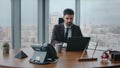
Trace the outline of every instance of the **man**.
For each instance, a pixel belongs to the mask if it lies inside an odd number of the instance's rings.
[[[64,10],[63,15],[64,22],[60,24],[54,26],[52,34],[51,42],[54,46],[56,43],[66,43],[68,38],[71,37],[82,37],[82,34],[80,29],[79,26],[74,25],[73,23],[74,15],[74,11],[71,9],[68,8]]]

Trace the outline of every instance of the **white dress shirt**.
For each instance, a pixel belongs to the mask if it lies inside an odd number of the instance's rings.
[[[72,31],[71,26],[67,26],[64,22],[64,28],[65,26],[64,31],[64,36],[67,30],[67,28],[69,28],[68,33],[68,38],[71,37],[72,37]]]

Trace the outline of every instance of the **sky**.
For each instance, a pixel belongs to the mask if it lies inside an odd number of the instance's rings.
[[[107,24],[120,23],[120,7],[117,6],[120,6],[120,0],[82,0],[81,3],[81,21],[82,23],[86,23],[101,24]]]
[[[10,6],[11,8],[10,0],[0,0],[0,26],[12,25],[11,24],[11,9]]]
[[[70,8],[74,10],[75,10],[75,0],[50,0],[50,13],[56,12],[56,11],[61,13],[62,15],[63,10],[66,8]]]
[[[86,23],[101,24],[99,23],[103,24],[118,23],[120,22],[120,0],[81,0],[81,7],[80,14],[81,12],[80,17],[81,15],[80,19],[82,23]],[[23,26],[25,24],[37,24],[37,0],[21,0],[21,16]],[[0,25],[4,25],[3,26],[7,25],[11,25],[11,3],[10,1],[12,0],[0,0]],[[75,0],[50,0],[50,13],[59,12],[61,15],[63,11],[66,8],[73,8],[71,9],[75,10]]]

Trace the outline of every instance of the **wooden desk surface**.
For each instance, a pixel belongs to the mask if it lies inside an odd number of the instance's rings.
[[[120,65],[120,62],[113,62],[109,61],[108,64],[105,64],[101,63],[101,59],[100,57],[102,53],[102,51],[96,51],[94,57],[99,59],[96,61],[95,61],[79,62],[78,59],[81,55],[81,52],[68,52],[62,51],[62,52],[58,54],[59,58],[58,62],[57,63],[53,63],[45,65],[41,65],[29,63],[29,59],[30,59],[34,51],[33,52],[32,48],[23,48],[25,49],[21,49],[29,56],[27,58],[21,59],[15,58],[15,55],[21,50],[17,49],[15,51],[15,49],[13,50],[11,49],[9,54],[3,54],[2,50],[1,52],[0,50],[0,65],[2,65],[16,67],[32,68],[84,68],[99,67],[103,67],[107,66]],[[93,51],[91,50],[87,50],[87,52],[86,56],[92,57],[91,56],[91,55]]]

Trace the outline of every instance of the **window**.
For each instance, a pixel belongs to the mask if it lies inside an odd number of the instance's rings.
[[[1,44],[0,49],[2,46],[3,42],[7,41],[8,43],[9,41],[10,47],[11,49],[11,42],[12,44],[11,39],[11,0],[0,0],[0,46]]]
[[[106,0],[81,0],[81,5],[80,9],[81,11],[81,15],[80,19],[81,21],[80,25],[82,29],[82,31],[85,37],[86,36],[91,36],[91,41],[89,47],[89,48],[93,48],[93,45],[94,47],[97,41],[98,40],[99,40],[99,44],[98,47],[99,45],[98,49],[106,49],[110,48],[119,50],[120,38],[120,12],[119,14],[120,10],[120,7],[117,6],[120,6],[120,0],[108,0],[110,1]]]
[[[21,0],[21,23],[22,21],[21,26],[21,45],[23,48],[28,47],[32,46],[31,45],[31,44],[36,43],[37,43],[37,36],[38,38],[37,33],[37,0]]]
[[[51,41],[51,37],[53,26],[56,24],[58,24],[58,18],[62,17],[63,13],[63,10],[67,8],[70,8],[74,10],[75,12],[75,0],[50,0],[50,10],[49,8],[50,13],[50,17],[49,30],[49,43]],[[63,4],[64,4],[64,5],[63,6]]]

